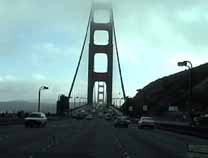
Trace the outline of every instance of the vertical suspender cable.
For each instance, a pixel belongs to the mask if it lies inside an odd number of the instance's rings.
[[[120,77],[122,90],[123,94],[124,100],[126,100],[126,96],[124,87],[122,75],[120,63],[119,57],[117,44],[116,35],[114,23],[114,20],[113,22],[113,31],[115,43],[116,50],[116,54],[118,62],[119,73]],[[112,13],[113,15],[113,10]],[[114,19],[114,17],[112,18]]]
[[[71,85],[68,97],[68,101],[70,99],[71,95],[74,85],[76,78],[79,68],[83,54],[86,41],[89,28],[92,14],[92,9],[91,9],[89,17],[86,31],[85,36],[82,47],[80,55],[76,69],[74,77]]]

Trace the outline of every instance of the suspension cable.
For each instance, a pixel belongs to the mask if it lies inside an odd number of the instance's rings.
[[[119,73],[120,77],[122,90],[123,94],[124,100],[126,100],[126,96],[124,86],[123,79],[122,75],[120,62],[119,57],[117,43],[116,37],[116,33],[114,24],[114,20],[113,21],[113,32],[115,43],[116,50],[116,54],[118,62]],[[112,12],[112,17],[113,15],[113,10]],[[114,16],[113,18],[114,19]]]
[[[74,77],[71,85],[68,97],[68,101],[70,99],[71,95],[74,85],[77,75],[80,65],[83,54],[86,41],[89,28],[92,14],[92,10],[91,8],[89,17],[86,31],[85,36],[82,47],[80,55],[76,69]]]

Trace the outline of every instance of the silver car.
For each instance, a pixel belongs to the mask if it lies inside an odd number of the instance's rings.
[[[153,128],[155,127],[155,122],[152,117],[141,117],[138,122],[138,128],[142,128],[146,127]]]
[[[44,127],[47,123],[47,118],[45,114],[41,112],[32,112],[27,118],[26,116],[24,123],[26,128],[27,127]]]

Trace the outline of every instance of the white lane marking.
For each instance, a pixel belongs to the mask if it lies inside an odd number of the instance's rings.
[[[68,127],[70,125],[66,124],[60,125],[53,124],[55,125],[50,125],[50,127]]]
[[[6,139],[8,139],[8,135],[4,135],[0,137],[0,141],[2,141]]]
[[[138,129],[138,127],[136,126],[132,126],[129,128]]]
[[[124,152],[123,154],[124,158],[131,158],[127,152]]]
[[[131,158],[128,153],[125,149],[123,145],[121,143],[117,137],[115,137],[116,139],[116,141],[119,147],[122,152],[123,157],[126,158]]]
[[[44,146],[42,149],[43,153],[44,152],[50,149],[51,148],[55,147],[58,143],[57,138],[55,135],[51,135],[53,136],[48,136],[48,143],[45,148]]]

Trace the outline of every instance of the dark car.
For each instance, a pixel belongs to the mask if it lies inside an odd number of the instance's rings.
[[[120,116],[119,118],[118,116],[114,122],[114,127],[128,127],[128,126],[130,122],[128,118],[124,116]]]
[[[85,118],[86,116],[86,114],[81,112],[76,113],[72,114],[72,118],[80,120]]]
[[[112,115],[107,113],[106,115],[105,113],[105,120],[109,121],[112,120]]]
[[[195,117],[194,121],[194,125],[197,126],[208,127],[208,115],[207,114],[201,117]]]

